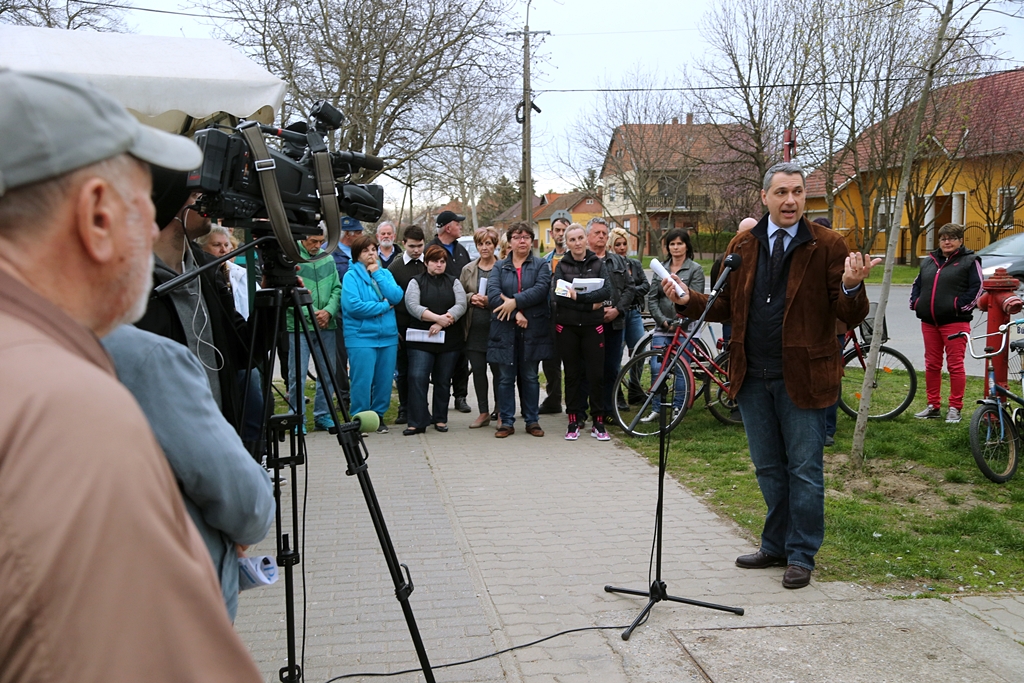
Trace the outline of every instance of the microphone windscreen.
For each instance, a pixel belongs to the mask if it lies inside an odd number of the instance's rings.
[[[723,265],[735,269],[739,268],[742,262],[742,258],[740,254],[736,253],[727,255],[723,261]]]
[[[379,416],[373,411],[369,410],[367,411],[363,411],[352,416],[353,421],[359,422],[361,427],[361,431],[366,432],[374,432],[378,429],[380,422]]]

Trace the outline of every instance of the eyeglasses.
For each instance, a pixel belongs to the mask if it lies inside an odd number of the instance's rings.
[[[526,240],[531,240],[532,242],[533,237],[527,233],[522,233],[511,236],[511,240],[517,240],[521,241]]]

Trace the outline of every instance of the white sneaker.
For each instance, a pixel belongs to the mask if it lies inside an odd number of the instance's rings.
[[[948,410],[947,415],[945,421],[948,424],[953,424],[961,422],[961,410],[951,407]]]
[[[652,410],[649,414],[641,419],[641,423],[648,423],[653,422],[659,419],[659,410]]]

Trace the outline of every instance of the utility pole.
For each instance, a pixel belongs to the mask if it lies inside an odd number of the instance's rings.
[[[516,116],[517,122],[523,126],[521,189],[521,221],[532,224],[532,193],[531,152],[531,109],[540,114],[541,110],[532,102],[530,80],[530,35],[550,35],[549,31],[529,31],[529,0],[527,1],[526,18],[523,32],[508,32],[509,36],[522,34],[523,40],[524,63],[523,68],[523,98]]]

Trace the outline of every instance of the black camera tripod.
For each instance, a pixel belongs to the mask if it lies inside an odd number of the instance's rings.
[[[296,654],[296,625],[294,587],[294,568],[300,563],[301,533],[298,499],[297,467],[305,464],[307,454],[303,429],[304,417],[303,382],[296,382],[297,397],[290,397],[300,408],[274,415],[274,391],[271,372],[280,342],[279,333],[288,315],[294,315],[295,327],[291,341],[295,349],[295,376],[305,378],[308,368],[300,368],[299,344],[304,338],[310,350],[317,376],[323,383],[336,435],[346,458],[346,475],[357,477],[379,541],[427,683],[436,682],[409,601],[414,588],[408,566],[399,562],[368,473],[366,459],[368,452],[362,438],[360,421],[352,421],[345,405],[335,407],[336,383],[334,373],[319,360],[329,358],[318,327],[309,324],[303,311],[316,320],[309,291],[297,286],[294,262],[287,257],[274,236],[264,236],[161,285],[155,290],[158,295],[254,247],[258,248],[263,262],[265,288],[257,291],[251,323],[250,355],[243,386],[248,387],[252,370],[262,368],[264,410],[260,440],[254,445],[255,455],[266,452],[268,469],[273,470],[276,511],[276,559],[284,577],[288,663],[278,671],[281,683],[298,683],[304,676]],[[281,502],[281,472],[287,470],[291,493],[290,533],[286,531]],[[242,409],[244,415],[248,397],[247,393]],[[286,450],[280,445],[287,441]]]

